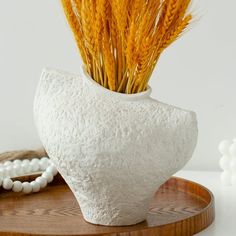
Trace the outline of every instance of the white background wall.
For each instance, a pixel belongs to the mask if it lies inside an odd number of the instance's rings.
[[[153,89],[153,97],[165,102],[196,111],[198,115],[199,125],[199,142],[193,158],[186,167],[187,169],[214,170],[218,169],[217,163],[220,156],[217,149],[218,144],[221,139],[228,139],[236,137],[236,18],[235,10],[236,6],[236,1],[232,0],[197,0],[193,7],[199,19],[193,26],[191,30],[165,52],[160,61],[151,81],[151,85]],[[64,16],[58,0],[0,0],[0,152],[17,149],[28,148],[38,148],[40,144],[33,122],[32,110],[34,94],[42,68],[46,66],[58,68],[75,73],[79,71],[80,61],[74,41]]]

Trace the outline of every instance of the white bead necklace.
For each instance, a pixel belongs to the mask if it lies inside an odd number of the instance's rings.
[[[11,190],[14,192],[22,192],[26,194],[33,192],[37,192],[41,189],[46,187],[48,183],[52,182],[54,177],[58,172],[55,167],[47,157],[40,158],[42,159],[35,158],[31,160],[25,159],[26,160],[21,160],[7,161],[3,163],[0,163],[0,186],[7,190]],[[37,177],[34,181],[28,182],[13,181],[11,178],[33,173],[37,172],[42,171],[41,176]]]

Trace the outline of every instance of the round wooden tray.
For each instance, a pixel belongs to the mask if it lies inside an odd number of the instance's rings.
[[[78,203],[70,190],[59,174],[53,183],[39,193],[26,195],[10,192],[0,189],[0,235],[8,236],[19,235],[49,235],[86,236],[90,235],[111,236],[190,236],[203,230],[213,222],[214,218],[214,199],[212,193],[204,187],[196,183],[180,178],[172,178],[163,185],[156,193],[150,205],[150,209],[146,221],[134,226],[124,227],[108,227],[92,225],[84,221]],[[31,177],[22,177],[25,181]]]

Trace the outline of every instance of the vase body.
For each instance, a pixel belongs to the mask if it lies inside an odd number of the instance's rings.
[[[50,158],[73,192],[79,204],[85,220],[94,224],[115,226],[136,224],[146,219],[150,200],[159,187],[176,172],[182,168],[191,157],[197,141],[197,123],[195,113],[168,105],[150,98],[151,88],[142,93],[129,95],[113,92],[102,87],[84,74],[76,75],[49,69],[45,69],[42,74],[35,97],[34,109],[35,121],[41,141]]]

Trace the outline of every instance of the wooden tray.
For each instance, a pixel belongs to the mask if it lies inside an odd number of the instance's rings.
[[[159,189],[150,205],[150,210],[147,217],[147,221],[141,223],[134,226],[126,227],[106,227],[93,225],[84,221],[78,204],[75,199],[72,193],[59,174],[56,178],[47,188],[38,193],[27,195],[6,191],[0,188],[0,235],[8,236],[19,235],[49,235],[86,236],[90,235],[109,236],[190,236],[203,230],[213,222],[214,218],[214,201],[212,193],[204,187],[196,183],[180,178],[172,178],[168,181]],[[22,177],[25,181],[31,177]]]

